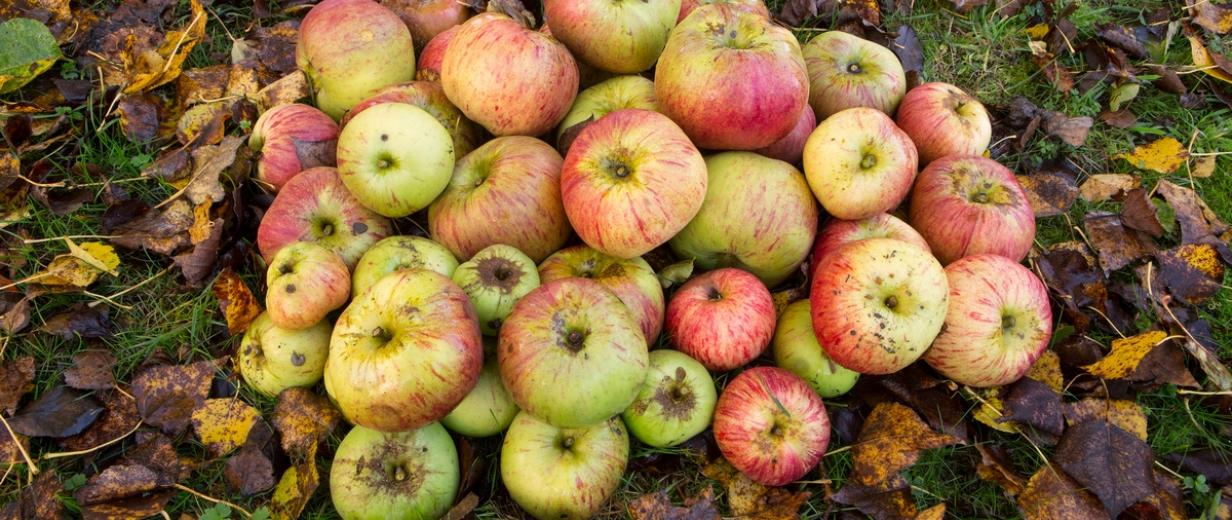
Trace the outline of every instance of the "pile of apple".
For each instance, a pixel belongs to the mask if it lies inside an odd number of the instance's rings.
[[[527,512],[544,520],[594,515],[618,487],[633,437],[649,446],[675,446],[709,428],[731,464],[758,482],[779,486],[799,479],[819,463],[831,436],[823,398],[847,393],[860,374],[892,374],[921,358],[943,375],[968,386],[1000,386],[1020,378],[1048,345],[1052,316],[1043,284],[1022,264],[1036,233],[1032,211],[1012,172],[982,155],[990,141],[990,119],[978,101],[952,85],[930,82],[907,91],[903,68],[889,49],[842,32],[824,32],[801,47],[790,31],[771,22],[760,0],[544,1],[546,26],[537,30],[494,11],[473,16],[456,0],[397,1],[398,13],[371,0],[324,0],[302,19],[296,60],[311,82],[316,106],[287,103],[264,112],[249,141],[261,154],[257,179],[277,194],[260,224],[257,243],[268,265],[267,311],[247,331],[238,353],[242,375],[253,388],[270,395],[319,381],[353,427],[337,449],[330,476],[331,498],[342,517],[434,518],[449,510],[459,485],[458,457],[450,433],[481,438],[504,433],[500,464],[504,488]],[[642,256],[664,245],[701,271],[666,297],[659,278]],[[809,256],[810,298],[789,304],[777,317],[770,290],[799,272]],[[415,225],[409,217],[426,211],[427,237],[394,234]],[[719,394],[710,372],[736,371]],[[770,349],[776,365],[742,369]],[[907,205],[906,221],[890,213]],[[819,230],[822,207],[831,218]]]

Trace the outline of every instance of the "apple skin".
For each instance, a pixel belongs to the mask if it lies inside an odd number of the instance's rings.
[[[610,78],[580,92],[571,108],[560,124],[556,137],[559,141],[564,132],[576,125],[589,121],[593,122],[612,112],[623,109],[640,109],[661,112],[655,99],[653,82],[647,78],[629,75]]]
[[[566,428],[584,427],[600,423],[622,412],[636,397],[645,378],[648,361],[646,341],[632,314],[615,295],[596,282],[581,278],[567,278],[543,284],[519,300],[501,328],[498,347],[498,357],[502,380],[520,409],[555,426]]]
[[[872,238],[846,244],[826,257],[816,269],[810,293],[813,329],[828,357],[843,367],[864,374],[889,374],[905,368],[920,357],[939,333],[946,316],[948,301],[948,285],[942,265],[923,249],[900,240],[885,238]]]
[[[324,375],[325,388],[348,421],[361,426],[389,432],[418,428],[443,418],[475,387],[483,362],[482,340],[473,309],[465,293],[448,278],[436,272],[421,269],[400,270],[383,278],[367,291],[361,294],[343,311],[334,328]]]
[[[369,247],[389,234],[390,224],[388,220],[363,206],[347,189],[334,168],[319,167],[306,170],[288,181],[279,192],[262,218],[257,233],[257,247],[268,264],[281,248],[294,242],[309,241],[316,242],[340,255],[348,266],[353,266]]]
[[[787,135],[769,146],[754,151],[764,156],[780,160],[795,165],[800,165],[805,144],[816,127],[818,122],[813,110],[810,106],[805,105],[798,117],[796,124]]]
[[[729,4],[712,4],[699,7],[673,30],[656,68],[655,83],[656,98],[665,113],[682,128],[698,147],[719,150],[753,150],[767,147],[786,136],[796,124],[800,111],[807,102],[808,80],[805,65],[796,38],[788,29],[775,25],[766,17]],[[716,34],[714,27],[726,27],[725,31]]]
[[[512,246],[498,244],[482,249],[469,260],[460,264],[451,277],[468,295],[475,308],[481,331],[486,335],[496,335],[505,319],[512,310],[516,302],[541,284],[534,261]]]
[[[332,326],[328,321],[322,321],[310,327],[298,330],[283,329],[275,325],[267,312],[263,312],[249,325],[238,349],[238,368],[246,383],[264,395],[275,397],[284,389],[294,387],[311,387],[321,379],[328,354]]]
[[[924,360],[941,374],[961,384],[976,387],[992,387],[1010,384],[1024,376],[1047,348],[1052,336],[1052,315],[1046,287],[1035,274],[1020,264],[1003,256],[987,254],[965,257],[948,265],[945,269],[949,285],[949,312],[941,333],[924,356]]]
[[[536,261],[540,261],[564,245],[572,232],[562,201],[560,182],[563,159],[550,145],[532,137],[510,136],[491,140],[458,161],[445,190],[429,208],[428,222],[431,235],[461,259],[468,259],[484,248],[496,244],[505,244],[515,247]]]
[[[453,506],[460,480],[460,471],[457,450],[449,434],[440,424],[434,423],[413,430],[387,433],[359,426],[351,428],[336,450],[329,475],[329,491],[332,502],[340,517],[349,520],[375,520],[387,518],[441,518]]]
[[[470,152],[484,141],[483,129],[469,120],[451,103],[438,83],[426,81],[413,81],[383,88],[354,106],[342,119],[341,124],[345,127],[356,115],[373,106],[385,103],[403,103],[417,106],[430,114],[445,127],[453,141],[455,157],[460,157]]]
[[[656,342],[662,329],[665,310],[665,300],[662,287],[652,267],[642,258],[622,259],[608,255],[587,246],[573,246],[561,250],[551,255],[540,264],[539,273],[541,284],[572,277],[586,278],[595,281],[616,295],[634,316],[649,344]]]
[[[980,156],[950,156],[929,164],[921,173],[912,192],[909,222],[925,239],[938,259],[945,265],[965,256],[979,254],[999,254],[1017,262],[1022,260],[1032,248],[1036,230],[1034,213],[1024,191],[1012,172],[997,162]]]
[[[680,11],[680,0],[666,0],[651,2],[613,2],[609,0],[544,0],[544,16],[553,36],[559,40],[581,61],[602,70],[622,74],[637,73],[652,68],[663,49]]]
[[[399,235],[386,238],[375,244],[364,253],[354,268],[351,285],[353,297],[357,297],[390,273],[404,269],[428,269],[450,278],[460,264],[447,249],[430,239],[416,236]]]
[[[267,270],[266,281],[267,288],[266,299],[267,312],[276,326],[288,329],[300,329],[312,326],[322,321],[328,313],[345,305],[349,298],[351,275],[346,265],[338,254],[314,242],[297,242],[284,247],[275,255]]]
[[[294,176],[306,169],[318,166],[334,166],[336,143],[340,127],[329,116],[313,107],[296,102],[273,107],[262,114],[254,125],[248,143],[252,150],[260,153],[257,168],[257,178],[273,186],[275,192]]]
[[[831,115],[850,108],[868,107],[893,115],[906,92],[906,75],[899,60],[890,49],[843,31],[833,30],[820,34],[801,47],[808,71],[810,83],[810,103],[818,118],[823,120]]]
[[[448,97],[463,113],[495,135],[540,135],[550,130],[558,124],[572,104],[578,89],[579,74],[577,65],[565,46],[550,36],[527,28],[503,15],[489,12],[478,15],[463,24],[446,50],[441,70],[441,82]]]
[[[981,155],[988,147],[991,140],[991,122],[985,107],[976,99],[954,85],[937,82],[921,84],[908,91],[900,104],[896,118],[898,125],[907,133],[918,148],[921,164],[926,164],[949,155]]]
[[[828,415],[823,401],[804,380],[786,370],[775,367],[757,367],[743,371],[727,384],[718,400],[713,427],[715,439],[724,457],[737,469],[756,482],[769,486],[781,486],[800,479],[817,465],[828,447],[830,435]]]
[[[436,82],[439,84],[444,56],[446,50],[460,27],[460,25],[451,27],[439,33],[428,42],[422,49],[417,63],[416,80]]]
[[[759,356],[770,343],[775,327],[775,311],[771,295],[765,286],[752,274],[736,268],[722,268],[694,277],[679,288],[669,302],[667,309],[666,328],[676,348],[697,360],[710,370],[724,371],[743,366]]]
[[[811,272],[815,272],[817,266],[834,251],[846,244],[870,238],[893,238],[916,245],[927,251],[931,252],[928,244],[918,232],[904,221],[889,213],[883,213],[859,220],[848,220],[834,219],[829,221],[819,232],[811,253]]]
[[[675,446],[699,434],[710,425],[717,399],[717,393],[714,382],[706,368],[694,359],[678,351],[664,349],[652,351],[649,360],[650,364],[646,379],[636,399],[622,415],[625,424],[632,435],[645,444],[655,447]]]
[[[875,109],[861,107],[844,110],[831,116],[820,123],[806,142],[803,154],[803,167],[810,187],[826,211],[837,218],[849,220],[858,220],[889,211],[897,207],[908,193],[916,176],[919,158],[910,138],[885,114]]]
[[[618,488],[629,457],[628,433],[618,417],[581,428],[560,429],[523,412],[516,417],[505,435],[500,456],[501,478],[511,498],[529,514],[540,520],[582,520],[595,516]]]
[[[807,300],[799,300],[788,305],[779,318],[772,343],[772,350],[776,365],[791,372],[804,380],[823,398],[831,398],[840,396],[850,391],[857,381],[859,373],[842,367],[828,358],[814,333],[811,315],[811,303]]]
[[[665,243],[688,224],[701,208],[707,189],[706,165],[700,153],[681,129],[663,114],[639,109],[623,109],[609,114],[587,126],[572,143],[565,158],[561,179],[562,198],[568,219],[584,243],[604,253],[621,258],[638,257]]]
[[[774,287],[794,273],[804,261],[816,236],[819,211],[804,175],[788,163],[749,152],[724,152],[707,157],[706,163],[709,174],[706,197],[698,214],[668,243],[680,258],[693,258],[699,268],[739,267],[755,275],[768,287]]]
[[[415,74],[414,46],[411,33],[395,13],[371,0],[325,0],[315,5],[301,21],[296,50],[296,65],[305,72],[314,93],[317,108],[336,119],[342,116],[349,108],[383,87],[412,80]]]
[[[340,133],[337,152],[338,171],[343,182],[361,203],[370,209],[386,217],[404,217],[426,207],[448,186],[455,162],[453,139],[448,130],[433,116],[418,106],[402,103],[382,103],[365,109],[350,120]]]
[[[494,357],[486,361],[474,389],[447,415],[440,421],[447,429],[468,437],[481,438],[496,435],[507,429],[519,410],[501,381],[496,358]]]
[[[381,4],[388,8],[399,16],[406,25],[411,34],[415,48],[422,49],[437,35],[466,21],[472,14],[466,3],[455,0],[379,0]]]
[[[682,21],[698,7],[702,5],[716,4],[720,3],[730,5],[734,7],[743,8],[760,15],[769,18],[770,14],[768,9],[762,0],[682,0],[681,7],[678,17],[677,22]]]

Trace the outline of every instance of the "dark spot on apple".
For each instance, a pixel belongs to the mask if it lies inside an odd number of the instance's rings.
[[[1006,315],[1002,317],[1002,329],[1006,331],[1015,327],[1016,323],[1015,317],[1012,315]]]
[[[685,382],[685,373],[683,367],[677,367],[675,380],[670,376],[664,376],[656,387],[652,400],[660,406],[662,418],[680,421],[688,421],[696,411],[696,397],[692,390]]]
[[[363,222],[356,222],[352,224],[352,233],[355,235],[363,234],[369,229],[367,224]]]
[[[494,330],[499,330],[502,325],[502,320],[499,318],[494,318],[487,323],[488,327]]]
[[[509,294],[519,283],[525,274],[524,269],[509,259],[493,256],[479,260],[477,269],[481,283],[485,286],[497,288],[504,294]]]
[[[712,286],[708,288],[708,297],[707,295],[709,301],[718,301],[722,300],[723,296],[717,287]]]
[[[561,447],[566,450],[571,450],[575,442],[573,436],[563,436],[560,442]]]
[[[293,294],[295,293],[297,289],[295,285],[293,284],[289,284],[285,287],[285,291],[289,294]]]
[[[283,263],[279,268],[279,274],[285,275],[290,274],[294,272],[294,267],[292,263]]]
[[[383,141],[387,141],[388,139],[388,135],[386,134],[381,134],[380,136],[380,140]]]
[[[896,296],[891,295],[884,300],[884,303],[887,308],[893,309],[897,307],[899,302]]]
[[[305,356],[300,353],[293,351],[290,360],[293,366],[299,367],[303,365],[306,361]]]

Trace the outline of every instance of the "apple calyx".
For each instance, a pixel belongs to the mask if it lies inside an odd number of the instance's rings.
[[[856,62],[850,62],[846,68],[846,72],[853,75],[857,75],[861,74],[864,70],[860,63]]]
[[[572,451],[573,446],[575,441],[573,436],[569,435],[564,435],[562,434],[559,439],[559,444],[560,448],[566,451]]]
[[[885,306],[891,310],[895,310],[899,303],[898,299],[895,295],[891,295],[886,297],[883,302]]]
[[[660,407],[663,416],[680,421],[688,421],[696,410],[696,397],[691,388],[685,384],[687,374],[683,367],[678,366],[675,372],[675,377],[665,376],[663,381],[664,385],[657,388],[653,399]]]
[[[860,168],[863,170],[867,170],[872,168],[876,166],[878,159],[874,154],[867,152],[861,157]]]
[[[519,266],[506,258],[494,257],[488,257],[479,261],[477,268],[481,282],[486,286],[499,288],[503,294],[509,294],[518,284],[525,274]]]
[[[580,352],[584,348],[586,336],[582,331],[576,330],[570,330],[565,334],[562,346],[574,353]]]
[[[723,295],[717,287],[712,287],[709,288],[707,297],[709,301],[715,302],[723,300]]]

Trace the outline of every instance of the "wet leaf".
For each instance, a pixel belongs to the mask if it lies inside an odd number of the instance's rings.
[[[1190,11],[1194,23],[1209,31],[1219,34],[1225,34],[1232,30],[1232,6],[1218,4],[1211,0],[1186,0],[1186,6]]]
[[[80,505],[92,505],[141,494],[172,484],[164,479],[155,471],[143,465],[116,464],[106,468],[101,472],[90,478],[87,484],[74,493],[74,497]]]
[[[136,435],[138,444],[125,450],[124,456],[119,463],[131,465],[142,465],[158,473],[160,481],[174,482],[187,477],[191,471],[192,467],[186,467],[177,453],[170,438],[158,432],[142,431]]]
[[[96,399],[82,392],[60,385],[47,390],[35,400],[22,407],[8,422],[14,432],[30,437],[43,437],[64,438],[80,433],[93,423],[104,410]]]
[[[949,435],[934,432],[908,407],[895,403],[883,403],[876,406],[866,420],[857,441],[853,446],[853,465],[852,480],[865,485],[873,485],[884,482],[892,476],[911,466],[918,460],[920,451],[958,443],[960,439]]]
[[[1018,506],[1025,520],[1039,520],[1108,518],[1108,514],[1096,498],[1086,491],[1075,481],[1056,467],[1044,465],[1030,478],[1024,491],[1018,498]]]
[[[1066,422],[1071,425],[1092,419],[1099,419],[1110,423],[1136,436],[1143,441],[1147,441],[1147,430],[1148,420],[1142,408],[1135,401],[1112,399],[1085,398],[1077,402],[1067,404],[1065,411]]]
[[[132,94],[160,86],[175,80],[180,74],[183,63],[197,43],[204,39],[207,15],[199,0],[191,0],[191,17],[186,25],[180,29],[168,31],[162,41],[149,53],[150,49],[138,56],[133,56],[131,52],[121,54],[121,58],[126,67],[125,74],[127,78],[122,93]]]
[[[128,396],[117,391],[94,393],[100,399],[105,409],[98,419],[80,434],[60,440],[61,445],[65,450],[76,451],[91,449],[126,434],[136,426],[140,420],[134,400]]]
[[[1204,244],[1186,244],[1156,253],[1156,258],[1159,262],[1158,279],[1171,295],[1183,303],[1192,304],[1199,304],[1207,300],[1220,291],[1224,277],[1225,269],[1214,246]]]
[[[1070,178],[1063,174],[1052,172],[1042,172],[1033,174],[1016,176],[1025,193],[1030,204],[1037,218],[1065,214],[1077,199],[1079,191]]]
[[[1153,241],[1136,231],[1125,226],[1119,215],[1102,212],[1090,212],[1082,221],[1089,241],[1098,253],[1099,263],[1105,275],[1148,257],[1157,250]]]
[[[1059,112],[1047,112],[1042,121],[1042,126],[1045,132],[1060,139],[1071,146],[1079,147],[1085,144],[1090,128],[1093,124],[1093,119],[1089,117],[1071,117]]]
[[[1138,519],[1179,520],[1189,520],[1183,501],[1180,487],[1174,478],[1159,470],[1154,470],[1155,477],[1153,491],[1151,495],[1130,507],[1122,514],[1122,518]]]
[[[106,306],[89,307],[86,303],[77,303],[68,309],[51,317],[40,327],[39,331],[55,335],[66,341],[70,341],[80,338],[102,338],[111,336],[113,329],[113,325],[109,317],[109,312]]]
[[[1175,453],[1162,456],[1168,463],[1177,465],[1183,471],[1205,476],[1208,482],[1218,485],[1225,485],[1232,482],[1232,460],[1229,460],[1227,453],[1221,450],[1207,448],[1193,450],[1182,453]]]
[[[1181,229],[1182,242],[1187,244],[1211,242],[1223,242],[1217,237],[1228,231],[1229,227],[1217,217],[1193,190],[1179,186],[1166,180],[1161,180],[1156,186],[1156,191],[1162,195],[1175,214]]]
[[[835,502],[853,507],[865,514],[880,520],[905,520],[917,518],[918,510],[911,492],[910,484],[900,475],[895,474],[887,481],[869,486],[864,485],[853,480],[846,481],[841,489],[829,498]]]
[[[238,448],[248,439],[249,432],[260,418],[259,412],[251,406],[233,398],[208,399],[191,413],[191,421],[198,438],[214,457],[220,457]]]
[[[976,467],[977,476],[983,480],[995,483],[1010,497],[1018,496],[1024,489],[1027,482],[1014,469],[1008,455],[1003,448],[994,444],[976,444],[976,448],[981,456],[981,460]]]
[[[682,506],[677,506],[673,504],[666,491],[660,491],[646,494],[628,503],[627,508],[631,520],[717,520],[721,518],[713,502],[715,498],[713,488],[707,485],[699,496],[691,498]]]
[[[201,361],[188,365],[161,365],[148,368],[137,374],[132,383],[132,393],[136,401],[138,411],[146,423],[159,428],[170,435],[177,435],[187,427],[193,411],[204,403],[209,390],[215,367],[213,361]]]
[[[256,495],[275,486],[273,466],[270,460],[260,448],[250,445],[246,445],[226,461],[224,475],[231,488],[246,496]]]
[[[1165,231],[1158,217],[1156,207],[1152,202],[1147,191],[1141,188],[1131,190],[1124,195],[1120,214],[1122,222],[1128,227],[1145,233],[1156,238],[1162,237]]]
[[[314,443],[303,458],[284,472],[273,492],[269,505],[272,518],[279,520],[292,520],[298,518],[319,484],[319,477],[316,462],[316,447]]]
[[[66,240],[71,248],[69,253],[59,255],[52,260],[45,269],[31,276],[41,285],[88,287],[103,273],[114,275],[118,274],[115,269],[120,263],[113,246],[96,242],[86,242],[78,246],[70,240]]]
[[[734,516],[765,520],[792,519],[798,518],[798,510],[812,494],[806,491],[792,492],[783,488],[767,487],[753,481],[730,465],[725,459],[718,458],[702,467],[701,471],[704,476],[716,481],[725,487],[728,506]]]
[[[895,31],[896,35],[889,47],[899,59],[905,71],[909,76],[914,73],[917,77],[924,67],[923,49],[920,41],[914,29],[909,25],[901,25]]]
[[[959,395],[948,388],[945,381],[937,379],[916,364],[891,375],[878,377],[861,377],[853,394],[858,395],[874,407],[885,401],[896,401],[907,405],[924,419],[928,426],[934,430],[945,433],[965,441],[969,438],[969,429],[966,420],[969,406]]]
[[[1063,407],[1060,395],[1047,385],[1030,378],[1023,378],[1012,386],[1005,400],[1005,414],[1002,420],[1008,420],[1032,427],[1039,431],[1055,436],[1060,436],[1064,430]]]
[[[164,255],[169,255],[189,242],[187,231],[193,223],[194,218],[191,204],[185,200],[177,199],[161,209],[152,209],[132,220],[116,226],[112,231],[111,241],[119,246],[134,249],[142,248]]]
[[[62,57],[58,43],[47,27],[38,21],[26,18],[14,18],[0,24],[0,94],[7,94],[22,87],[47,70]]]
[[[1025,377],[1030,378],[1045,384],[1055,392],[1059,394],[1063,392],[1064,380],[1060,365],[1060,359],[1056,352],[1052,350],[1046,350],[1031,367]]]
[[[5,361],[0,367],[0,409],[10,415],[14,413],[23,396],[34,389],[35,365],[33,356],[22,356],[22,357]]]
[[[229,268],[223,270],[215,280],[212,289],[227,323],[229,332],[233,335],[243,333],[249,325],[262,311],[261,306],[243,281]]]
[[[116,361],[114,356],[110,351],[104,350],[92,349],[79,352],[73,356],[73,366],[64,372],[66,384],[71,387],[84,390],[102,390],[111,388],[116,383],[111,369]]]
[[[342,415],[327,399],[306,388],[292,387],[280,392],[272,417],[273,426],[280,433],[283,450],[290,454],[304,454],[313,446],[324,441],[339,423]]]
[[[1068,428],[1058,445],[1055,454],[1055,459],[1068,475],[1099,498],[1105,509],[1114,517],[1118,515],[1126,508],[1151,494],[1152,472],[1154,457],[1148,445],[1133,434],[1100,419],[1090,419],[1078,423]]]
[[[1184,145],[1174,138],[1170,137],[1165,137],[1137,147],[1131,153],[1114,155],[1114,158],[1119,158],[1138,168],[1149,170],[1164,174],[1168,174],[1177,170],[1188,159],[1188,153]]]
[[[1232,72],[1226,70],[1228,60],[1210,52],[1199,37],[1191,34],[1188,38],[1190,43],[1192,63],[1195,69],[1201,70],[1210,76],[1225,82],[1232,83]]]
[[[51,470],[42,472],[34,481],[32,485],[22,487],[19,498],[0,509],[0,517],[8,519],[36,520],[60,518],[67,518],[63,507],[56,494],[63,488],[63,484],[56,471]]]
[[[1151,350],[1161,344],[1168,335],[1162,331],[1150,331],[1131,337],[1113,340],[1111,351],[1102,360],[1082,368],[1094,376],[1109,379],[1118,379],[1126,377],[1136,369],[1139,363]]]

